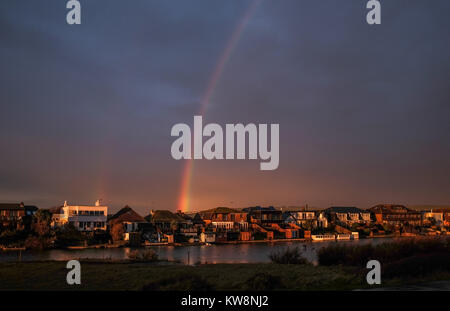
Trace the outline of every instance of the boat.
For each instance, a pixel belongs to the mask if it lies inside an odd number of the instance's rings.
[[[338,234],[336,238],[338,240],[350,240],[351,238],[351,234]]]
[[[320,235],[311,235],[312,240],[315,241],[329,241],[337,239],[335,238],[337,237],[333,234],[322,234]]]

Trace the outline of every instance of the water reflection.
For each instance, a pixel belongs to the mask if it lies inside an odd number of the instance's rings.
[[[150,247],[158,253],[160,259],[167,259],[171,261],[178,261],[187,264],[189,259],[189,264],[202,263],[259,263],[270,262],[269,253],[288,247],[298,246],[305,257],[313,263],[317,263],[317,252],[320,248],[334,243],[345,244],[364,244],[368,243],[377,244],[391,240],[386,239],[365,239],[353,241],[349,241],[303,242],[258,243],[200,246],[160,246]],[[107,248],[103,249],[63,250],[31,251],[11,252],[0,252],[0,262],[18,261],[20,257],[22,261],[31,261],[56,260],[67,261],[73,259],[127,259],[133,248]]]

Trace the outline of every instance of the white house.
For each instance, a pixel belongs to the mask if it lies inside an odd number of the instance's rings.
[[[106,230],[106,226],[107,218],[108,207],[101,204],[100,200],[97,200],[94,206],[74,205],[68,205],[67,201],[65,201],[63,207],[61,207],[59,214],[53,214],[52,221],[54,226],[62,226],[68,223],[74,225],[78,230],[83,231]]]
[[[433,212],[433,210],[432,210],[428,212],[424,212],[424,219],[425,221],[429,221],[430,219],[434,219],[436,225],[441,226],[444,220],[444,213],[442,212]]]
[[[205,243],[214,243],[216,239],[216,237],[215,233],[211,232],[202,232],[200,235],[200,242]]]

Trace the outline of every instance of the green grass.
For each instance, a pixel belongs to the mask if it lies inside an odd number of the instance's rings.
[[[81,262],[81,285],[70,286],[66,284],[66,275],[68,271],[65,267],[66,262],[23,262],[21,263],[0,263],[0,290],[141,290],[146,285],[151,283],[150,289],[173,290],[183,290],[190,289],[191,284],[199,288],[211,290],[342,290],[348,290],[368,287],[365,281],[366,270],[340,266],[327,266],[264,264],[211,264],[196,266],[187,266],[174,264],[158,265],[150,263],[115,263]],[[450,280],[450,274],[437,274],[427,278],[403,280],[401,279],[383,280],[383,286],[393,286],[419,282],[445,279]]]

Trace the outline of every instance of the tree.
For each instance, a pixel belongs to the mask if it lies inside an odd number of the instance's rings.
[[[52,219],[52,215],[50,211],[41,209],[34,214],[32,227],[38,236],[46,236],[50,234],[50,227]]]
[[[172,220],[170,224],[170,225],[172,232],[174,232],[178,230],[178,222],[176,220]]]
[[[123,224],[121,223],[116,223],[112,225],[110,232],[112,238],[114,242],[118,241],[123,240],[124,231]]]

